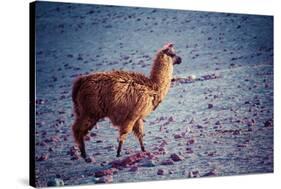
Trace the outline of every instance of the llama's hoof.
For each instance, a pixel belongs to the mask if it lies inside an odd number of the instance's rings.
[[[81,153],[81,157],[84,159],[86,159],[87,156],[86,153]]]
[[[120,157],[122,155],[118,154],[117,153],[116,157]]]

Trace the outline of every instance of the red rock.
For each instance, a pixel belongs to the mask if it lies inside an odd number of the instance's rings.
[[[179,134],[175,134],[174,137],[174,139],[179,139],[183,137]]]
[[[49,154],[43,154],[45,155],[41,155],[41,156],[36,158],[37,161],[43,161],[48,160],[49,156]]]
[[[158,169],[157,174],[158,175],[162,175],[166,174],[166,170],[162,169]]]
[[[75,148],[77,147],[72,146],[68,152],[66,153],[72,156],[76,155],[78,149]]]
[[[160,147],[158,150],[161,152],[166,153],[166,149],[164,147]]]
[[[160,147],[163,147],[168,144],[166,140],[163,140],[161,144],[160,143]]]
[[[178,161],[182,161],[184,158],[181,156],[175,153],[173,153],[173,155],[172,153],[170,157],[173,161],[177,162]]]
[[[173,116],[169,117],[168,121],[170,122],[174,122],[174,118],[172,117]]]
[[[86,163],[91,163],[97,161],[93,158],[95,157],[87,157],[85,160]]]
[[[107,169],[95,172],[95,177],[101,177],[109,175],[112,175],[117,172],[117,169],[113,168],[109,168],[111,169]]]
[[[39,145],[42,146],[46,146],[49,145],[45,142],[40,142]]]
[[[161,162],[161,165],[173,165],[174,163],[172,160],[168,159],[169,160],[165,160]]]
[[[121,160],[116,160],[109,163],[113,166],[112,167],[120,169],[119,168],[129,167],[127,166],[129,166],[139,162],[141,160],[145,158],[153,159],[153,155],[151,153],[147,152],[141,152],[136,154],[135,154],[131,156],[125,158]]]
[[[241,134],[240,130],[234,130],[233,133],[233,135],[237,135]]]
[[[248,145],[244,144],[239,144],[236,146],[241,148],[242,147],[246,147]]]
[[[91,134],[90,132],[90,136],[93,137],[97,136],[97,134],[92,132]]]
[[[189,153],[193,153],[193,150],[190,148],[186,148],[186,153],[191,154]]]
[[[60,141],[60,138],[58,136],[55,136],[51,137],[51,142],[55,142],[56,143]]]
[[[130,168],[129,171],[132,172],[136,172],[138,169],[138,167],[136,166],[134,166]]]
[[[208,154],[207,155],[211,157],[212,157],[217,153],[215,152],[208,152]]]
[[[273,121],[274,120],[270,119],[268,120],[264,123],[265,128],[266,127],[273,127]]]
[[[208,104],[208,108],[210,109],[213,108],[213,104]]]
[[[189,145],[196,143],[195,142],[195,140],[193,139],[189,139],[186,144]]]

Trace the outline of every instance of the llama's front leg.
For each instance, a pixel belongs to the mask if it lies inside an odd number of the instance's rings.
[[[120,157],[120,153],[122,148],[122,146],[127,137],[128,133],[126,132],[120,132],[119,141],[119,143],[117,151],[117,155],[115,156]]]
[[[145,152],[145,149],[143,141],[144,131],[144,124],[142,119],[139,119],[135,124],[133,128],[134,135],[138,138],[140,145],[142,151]]]
[[[124,143],[129,133],[131,133],[134,125],[136,121],[135,120],[131,120],[126,122],[122,125],[121,126],[119,132],[119,143],[117,151],[117,157],[120,157],[120,151],[121,153],[122,146]]]

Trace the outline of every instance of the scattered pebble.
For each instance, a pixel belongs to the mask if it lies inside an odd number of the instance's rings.
[[[233,135],[237,135],[241,134],[240,130],[234,130],[233,133]]]
[[[172,160],[168,159],[166,160],[164,160],[159,164],[164,165],[174,165],[174,162]]]
[[[188,147],[187,149],[186,147],[186,153],[190,154],[194,152],[193,151],[192,149]]]
[[[41,155],[41,156],[36,158],[36,161],[44,161],[48,160],[49,156],[49,154],[45,154]]]
[[[174,139],[178,139],[182,138],[182,135],[178,134],[175,134],[174,137]]]
[[[221,125],[220,121],[216,121],[215,124],[216,125]]]
[[[186,144],[189,145],[194,144],[195,143],[195,139],[189,139]]]
[[[170,122],[174,122],[175,121],[173,117],[171,115],[168,120]]]
[[[132,172],[136,172],[138,169],[138,167],[136,166],[134,166],[130,168],[129,171]]]
[[[158,169],[157,174],[158,175],[164,175],[168,172],[164,169]]]
[[[173,161],[177,162],[178,161],[182,161],[184,158],[181,156],[175,153],[173,153],[173,155],[172,153],[170,157]]]
[[[94,157],[86,157],[85,160],[86,163],[91,163],[96,161]]]
[[[209,109],[213,108],[213,104],[208,104],[208,109]]]
[[[265,128],[266,127],[273,127],[273,121],[274,120],[270,119],[268,120],[264,123]]]

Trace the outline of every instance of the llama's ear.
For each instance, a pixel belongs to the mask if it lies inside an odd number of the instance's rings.
[[[172,48],[174,45],[173,43],[167,43],[167,45],[166,43],[162,49],[165,50]]]
[[[172,49],[174,45],[172,43],[168,43],[164,45],[162,49],[162,52],[167,53],[168,52]]]

